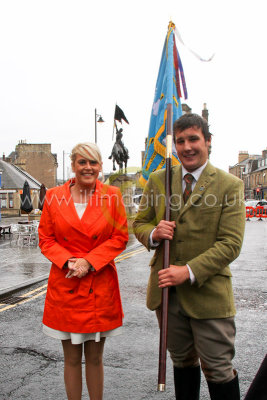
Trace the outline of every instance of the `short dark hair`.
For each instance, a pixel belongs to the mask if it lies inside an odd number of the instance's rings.
[[[192,113],[188,113],[183,115],[173,123],[173,132],[175,136],[176,132],[181,132],[189,128],[194,127],[200,128],[202,132],[206,141],[210,139],[211,138],[211,134],[209,130],[209,126],[207,121],[203,118],[197,114]]]

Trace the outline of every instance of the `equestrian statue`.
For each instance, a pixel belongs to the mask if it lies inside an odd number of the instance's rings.
[[[129,155],[128,150],[124,145],[124,144],[122,140],[123,133],[122,135],[123,129],[121,128],[118,130],[116,123],[115,122],[116,132],[116,140],[113,146],[111,154],[108,159],[112,159],[113,163],[113,171],[117,170],[116,169],[115,163],[117,163],[119,167],[119,171],[123,171],[123,165],[124,163],[125,173],[127,172],[127,162],[129,158]]]

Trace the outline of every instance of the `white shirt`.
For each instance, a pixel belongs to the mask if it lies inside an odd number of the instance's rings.
[[[208,162],[208,159],[203,165],[194,171],[192,172],[187,171],[182,164],[182,188],[183,192],[184,192],[186,185],[184,178],[185,175],[189,173],[193,176],[194,179],[192,183],[192,191],[193,191],[195,187],[197,182],[201,175]]]

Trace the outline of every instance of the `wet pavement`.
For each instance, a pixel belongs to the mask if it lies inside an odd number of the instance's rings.
[[[42,255],[38,246],[34,247],[21,247],[17,246],[12,235],[6,234],[0,236],[0,257],[1,261],[0,268],[1,274],[0,295],[4,294],[7,292],[28,284],[47,278],[50,270],[50,262]],[[6,225],[15,224],[19,221],[27,221],[27,217],[16,217],[14,218],[6,218],[1,220],[1,223]]]
[[[0,268],[1,275],[0,290],[0,296],[9,292],[45,279],[48,278],[51,264],[41,253],[39,246],[19,247],[16,243],[12,235],[6,234],[0,236],[0,261],[1,259]],[[16,224],[19,222],[27,222],[27,217],[23,217],[5,218],[1,220],[1,224],[8,225]],[[127,246],[127,250],[139,246],[134,236],[130,234],[130,238]]]
[[[107,339],[104,356],[105,382],[104,400],[158,400],[174,400],[174,394],[171,359],[167,358],[167,379],[166,392],[160,393],[156,392],[158,365],[158,351],[159,333],[154,313],[147,310],[145,305],[146,289],[149,272],[149,261],[153,252],[142,251],[141,247],[132,235],[126,252],[133,253],[131,257],[117,263],[123,307],[125,315],[124,324],[124,335]],[[0,400],[36,399],[45,400],[55,398],[62,400],[66,399],[63,378],[63,357],[60,342],[42,334],[41,325],[45,293],[43,281],[40,285],[34,284],[29,290],[37,290],[33,299],[0,313],[1,324],[0,343],[1,362],[0,367]],[[240,255],[231,265],[237,312],[236,319],[237,332],[234,365],[238,372],[240,381],[241,399],[243,399],[266,353],[267,331],[266,321],[267,295],[266,277],[267,253],[267,220],[259,221],[254,219],[247,222],[243,247]],[[18,284],[22,285],[49,272],[50,264],[41,254],[39,248],[13,248],[7,234],[0,242],[1,263],[0,268],[1,277],[0,290]],[[201,400],[209,400],[208,390],[204,377],[202,375]],[[23,289],[15,293],[15,296],[24,296],[28,290]],[[85,382],[83,388],[83,399],[88,399]]]

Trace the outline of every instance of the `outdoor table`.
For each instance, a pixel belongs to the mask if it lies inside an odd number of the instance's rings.
[[[0,235],[5,234],[11,234],[11,225],[0,225]]]

